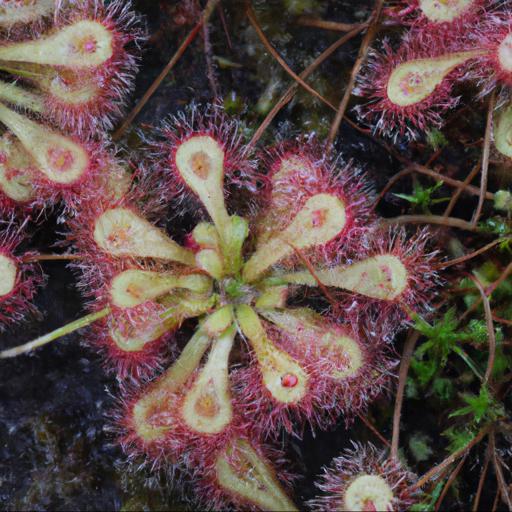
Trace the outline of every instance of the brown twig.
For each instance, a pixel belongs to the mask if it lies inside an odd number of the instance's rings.
[[[337,110],[335,118],[332,123],[326,146],[326,151],[329,152],[332,147],[340,125],[345,113],[357,76],[366,57],[370,45],[373,40],[378,29],[380,17],[383,7],[384,0],[376,0],[374,9],[370,19],[368,30],[361,44],[357,58],[354,65],[342,99]]]
[[[345,114],[343,120],[350,126],[358,131],[362,134],[366,136],[371,137],[373,141],[386,148],[388,148],[391,146],[388,146],[382,141],[372,136],[372,130],[369,128],[364,128],[360,126],[355,122],[352,120]]]
[[[32,254],[22,258],[23,262],[26,263],[45,261],[64,261],[79,260],[84,258],[84,256],[79,254],[65,254],[61,255],[47,254]]]
[[[206,23],[202,24],[203,41],[205,57],[207,68],[207,76],[212,92],[213,98],[218,98],[219,94],[219,85],[212,56],[212,49],[208,24]]]
[[[481,429],[475,437],[465,446],[456,451],[451,454],[439,464],[432,468],[426,473],[414,484],[413,488],[421,488],[428,482],[453,463],[472,449],[476,445],[491,431],[492,427],[490,424]]]
[[[461,460],[449,477],[436,503],[435,508],[435,512],[438,512],[445,498],[447,493],[458,475],[462,469],[467,458],[468,454],[466,454]]]
[[[441,225],[447,227],[451,227],[471,231],[477,231],[478,229],[469,222],[462,219],[450,217],[446,217],[435,215],[405,215],[391,218],[386,218],[381,220],[381,225],[406,224],[411,223],[430,224]]]
[[[415,346],[420,336],[418,331],[411,330],[406,340],[400,365],[398,386],[395,401],[393,420],[393,427],[391,447],[391,458],[397,458],[398,453],[400,429],[400,420],[404,394],[407,375]]]
[[[482,165],[481,180],[479,201],[472,221],[473,225],[476,226],[478,222],[482,212],[484,202],[485,194],[487,190],[489,161],[492,125],[495,102],[495,93],[493,92],[490,99],[487,116],[486,127],[482,157]]]
[[[496,450],[495,437],[493,431],[490,434],[490,444],[492,456],[493,464],[495,471],[497,479],[500,492],[502,497],[506,503],[509,511],[512,511],[512,499],[509,492],[508,487],[503,474],[502,466],[503,462],[502,462],[500,457]]]
[[[389,442],[376,428],[367,418],[365,418],[363,414],[359,413],[357,413],[357,414],[360,419],[385,446],[390,447],[390,443]]]
[[[451,198],[443,214],[444,216],[448,217],[453,210],[458,200],[464,189],[459,187],[454,193]],[[481,163],[479,161],[473,168],[463,182],[465,189],[471,182],[478,173],[481,167]]]
[[[495,291],[497,287],[505,281],[512,272],[512,262],[507,265],[507,266],[498,279],[491,284],[486,290],[486,295],[489,295]]]
[[[498,487],[494,501],[492,507],[491,512],[496,512],[500,496],[501,496],[500,488]]]
[[[222,8],[222,4],[218,4],[217,8],[221,21],[229,49],[232,50],[233,47],[226,20],[223,7]]]
[[[473,186],[447,176],[445,176],[432,170],[425,166],[412,162],[408,162],[417,172],[431,176],[436,178],[448,185],[463,189],[469,193],[476,196],[476,195],[480,196],[481,193],[479,188]],[[489,192],[485,192],[484,197],[485,199],[494,200],[494,194]]]
[[[298,83],[293,83],[278,101],[267,115],[258,128],[249,142],[248,146],[253,147],[261,137],[263,133],[278,113],[294,96],[298,88]],[[353,30],[337,40],[323,52],[299,75],[304,80],[309,76],[329,57],[340,47],[348,41],[360,33],[363,27]]]
[[[508,326],[512,326],[512,320],[508,320],[497,316],[494,314],[493,315],[493,319],[495,322],[503,324]]]
[[[111,138],[115,141],[119,140],[136,117],[161,84],[168,74],[176,64],[191,43],[202,28],[203,24],[207,23],[210,17],[214,11],[220,0],[209,0],[204,10],[200,20],[192,29],[183,41],[168,63],[149,88],[118,129],[114,133]]]
[[[355,29],[362,29],[367,27],[368,23],[351,24],[339,22],[337,22],[301,16],[296,20],[297,25],[335,31],[348,32]]]
[[[414,172],[413,168],[409,167],[397,173],[390,178],[385,186],[381,191],[377,197],[375,202],[371,210],[375,210],[380,202],[391,189],[401,178],[410,174]]]
[[[440,181],[443,181],[443,183],[457,188],[459,193],[465,192],[475,196],[480,196],[480,190],[476,187],[452,178],[443,175],[424,166],[410,162],[411,165],[405,169],[392,176],[377,198],[376,203],[377,205],[394,185],[395,183],[403,177],[413,172],[417,172],[421,174],[427,175]],[[491,193],[485,193],[485,199],[493,199],[494,195]]]
[[[487,474],[489,466],[490,460],[490,446],[488,445],[486,452],[485,461],[479,479],[477,490],[473,504],[472,508],[472,512],[477,512],[479,508],[480,499],[483,488]]]
[[[469,254],[450,260],[446,262],[438,263],[440,264],[434,266],[434,269],[442,269],[465,262],[487,251],[506,240],[507,238],[503,239],[497,239],[477,250]]]
[[[430,167],[440,156],[445,148],[441,147],[430,156],[425,164],[426,167]]]
[[[488,385],[490,383],[494,366],[496,351],[496,341],[494,327],[490,302],[482,285],[478,279],[472,275],[468,275],[478,289],[480,293],[483,302],[487,329],[488,333],[489,351],[488,361],[483,383],[483,385]]]
[[[485,289],[486,297],[493,293],[498,286],[507,278],[512,271],[512,261],[505,269],[502,273],[498,279]],[[460,319],[461,321],[476,310],[482,302],[482,297],[479,297],[462,315]]]
[[[261,28],[251,5],[248,3],[246,10],[247,15],[250,22],[261,41],[274,58],[289,75],[302,87],[315,97],[334,110],[337,108],[308,84],[298,75],[292,70],[281,56],[271,44]]]

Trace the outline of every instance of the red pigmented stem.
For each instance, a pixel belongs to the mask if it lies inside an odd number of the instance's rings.
[[[203,25],[207,22],[214,11],[220,0],[209,0],[204,10],[200,20],[189,33],[165,67],[146,92],[142,98],[130,113],[120,127],[113,134],[112,139],[115,141],[119,140],[140,112],[181,57],[200,31]]]
[[[333,308],[333,311],[337,309],[338,305],[336,301],[332,295],[318,277],[312,264],[300,250],[292,244],[290,242],[289,244],[303,262],[317,283],[320,289],[327,299]]]
[[[505,325],[512,326],[512,321],[497,316],[493,314],[493,316],[492,317],[495,322],[501,323]]]
[[[444,212],[444,216],[448,217],[452,212],[456,205],[458,200],[464,189],[458,188],[453,194]],[[467,187],[478,173],[480,169],[481,164],[482,163],[478,162],[467,176],[463,182],[465,188]]]
[[[505,269],[497,280],[495,281],[485,289],[485,295],[488,296],[493,293],[500,284],[505,281],[512,272],[512,261]],[[482,297],[480,297],[465,311],[461,317],[461,321],[476,310],[482,302]]]

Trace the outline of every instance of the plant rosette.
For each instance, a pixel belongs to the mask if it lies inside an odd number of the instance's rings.
[[[130,456],[142,455],[156,464],[164,460],[173,462],[187,474],[202,473],[217,502],[278,511],[292,504],[281,487],[260,440],[277,434],[283,428],[298,436],[305,425],[323,428],[343,414],[347,418],[359,412],[387,386],[395,362],[387,345],[402,321],[390,311],[410,310],[437,283],[431,270],[432,258],[416,240],[395,242],[392,234],[375,230],[369,211],[370,196],[361,174],[350,165],[337,166],[313,151],[275,151],[268,173],[258,169],[235,125],[214,107],[202,115],[195,109],[186,123],[183,115],[167,123],[151,143],[154,160],[146,166],[164,174],[169,197],[178,204],[195,199],[201,219],[182,244],[145,217],[132,192],[105,201],[85,200],[75,212],[70,240],[80,240],[80,250],[91,258],[77,267],[85,272],[82,285],[93,302],[91,315],[61,330],[62,334],[96,321],[94,334],[119,378],[145,377],[135,389],[121,391],[123,405],[118,413],[121,444]],[[197,319],[195,331],[174,362],[160,376],[155,376],[164,361],[158,357],[185,320],[192,327],[191,319]],[[358,299],[354,302],[363,313],[369,304],[382,304],[387,321],[376,313],[358,315],[335,297],[340,290]],[[297,307],[306,290],[314,290],[331,309],[329,315],[315,310],[308,301]],[[254,183],[265,180],[268,187],[259,201]],[[256,196],[248,210],[244,201],[248,193]],[[241,216],[231,212],[250,211]]]
[[[309,155],[278,152],[268,179],[271,190],[261,212],[245,218],[228,212],[226,200],[236,209],[237,197],[225,197],[234,180],[240,177],[232,163],[241,166],[250,185],[257,179],[255,166],[245,161],[240,138],[217,124],[223,120],[217,113],[211,119],[194,112],[196,121],[187,123],[188,133],[182,135],[183,117],[177,118],[178,128],[172,131],[172,121],[151,145],[158,148],[157,167],[165,167],[177,200],[192,196],[201,208],[203,218],[186,239],[185,246],[179,245],[164,231],[149,223],[132,208],[113,208],[103,211],[90,226],[94,234],[87,239],[107,256],[122,261],[146,262],[144,268],[124,270],[113,277],[108,294],[112,314],[156,308],[163,321],[190,307],[187,318],[198,317],[197,329],[174,363],[164,373],[133,393],[121,412],[122,442],[128,452],[168,458],[190,471],[236,444],[242,433],[253,432],[256,438],[279,432],[282,427],[298,435],[304,423],[322,427],[334,417],[359,411],[384,388],[391,371],[383,347],[389,339],[388,332],[365,336],[346,318],[327,317],[307,307],[297,308],[288,305],[289,299],[300,296],[305,288],[343,290],[356,296],[398,308],[436,283],[421,279],[408,259],[404,237],[401,250],[384,249],[395,244],[381,244],[374,254],[361,250],[361,259],[340,265],[340,254],[329,263],[326,259],[345,239],[367,241],[374,231],[361,231],[362,219],[361,196],[365,188],[350,189],[349,165],[333,175],[331,167]],[[212,462],[208,467],[209,480],[229,502],[245,501],[246,505],[264,507],[247,482],[235,482],[235,474]],[[321,167],[313,176],[318,182],[300,190],[284,183],[300,183],[298,177],[309,164]],[[247,464],[254,468],[263,461],[252,451]],[[431,265],[431,255],[417,253],[415,261]],[[268,488],[269,497],[279,509],[279,498]],[[411,251],[423,251],[423,247],[413,242]],[[344,408],[338,407],[336,397],[344,400]],[[219,136],[230,132],[228,141]],[[237,491],[239,484],[248,492]]]

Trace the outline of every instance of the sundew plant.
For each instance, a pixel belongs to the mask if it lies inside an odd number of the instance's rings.
[[[507,338],[512,320],[510,265],[511,159],[512,10],[505,2],[460,0],[364,1],[360,9],[331,2],[186,0],[175,3],[113,0],[0,1],[0,366],[5,376],[0,389],[0,432],[7,442],[0,450],[0,499],[5,509],[228,510],[438,510],[442,507],[512,507],[507,460],[510,452],[507,394],[510,378]]]

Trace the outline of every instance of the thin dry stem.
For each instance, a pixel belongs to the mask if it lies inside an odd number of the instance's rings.
[[[504,282],[512,272],[512,262],[507,265],[507,266],[498,279],[491,284],[486,290],[486,294],[487,296],[494,292],[498,286]]]
[[[485,291],[486,297],[493,293],[498,286],[507,278],[512,271],[512,261],[505,269],[497,280],[487,287]],[[471,306],[471,307],[466,310],[461,317],[461,321],[472,313],[479,307],[482,302],[482,297],[479,297]]]
[[[374,9],[370,19],[368,31],[363,39],[356,61],[352,69],[350,77],[343,96],[338,108],[335,118],[332,123],[326,146],[326,151],[329,152],[332,147],[340,125],[345,113],[356,79],[363,64],[366,58],[370,45],[374,38],[378,30],[379,22],[383,6],[384,0],[376,0]]]
[[[439,511],[442,504],[447,493],[455,480],[462,469],[467,458],[468,454],[466,454],[461,460],[454,470],[451,474],[447,481],[435,506],[435,512]]]
[[[475,437],[465,446],[456,451],[451,454],[439,464],[432,468],[419,479],[413,487],[416,488],[421,488],[428,482],[453,463],[463,456],[483,439],[492,429],[492,425],[487,425],[481,429]]]
[[[286,72],[299,84],[312,95],[334,110],[337,108],[301,78],[301,77],[294,72],[280,55],[273,47],[261,28],[258,22],[254,11],[251,5],[248,4],[246,13],[250,21],[261,41],[270,53]]]
[[[461,229],[469,231],[478,231],[478,229],[469,222],[462,219],[450,217],[446,217],[435,215],[404,215],[399,217],[381,219],[381,224],[385,225],[402,224],[432,224]]]
[[[401,178],[410,174],[415,171],[413,168],[409,167],[397,173],[389,179],[385,187],[382,189],[377,198],[372,209],[375,210],[380,202],[391,189]]]
[[[464,188],[459,188],[455,191],[450,200],[445,210],[443,215],[447,217],[451,214],[459,198],[462,193],[469,185],[478,173],[481,167],[481,162],[478,162],[473,168],[463,182]]]
[[[409,369],[412,356],[417,342],[420,336],[419,332],[411,330],[407,338],[405,343],[399,371],[399,378],[394,410],[393,421],[393,429],[391,447],[391,458],[397,458],[398,454],[400,427],[400,420],[405,388],[406,380]]]
[[[193,28],[186,37],[168,63],[143,96],[118,129],[113,133],[112,138],[115,141],[119,140],[158,88],[163,81],[179,60],[201,29],[203,24],[207,23],[210,17],[214,11],[220,0],[209,0],[204,10],[200,20]]]
[[[442,269],[468,261],[489,250],[499,244],[509,239],[508,236],[504,238],[499,238],[477,250],[469,254],[450,260],[446,262],[439,263],[438,265],[434,265],[434,269]]]
[[[394,175],[390,179],[377,198],[374,208],[390,190],[399,179],[413,172],[417,172],[421,174],[427,175],[440,181],[446,184],[458,188],[457,193],[462,193],[462,191],[475,196],[480,196],[480,189],[467,183],[445,176],[427,167],[409,161],[410,166]],[[485,199],[493,200],[494,194],[487,192],[485,194]],[[446,211],[444,215],[446,217]]]
[[[508,320],[497,316],[494,314],[493,315],[493,319],[495,322],[510,326],[512,326],[512,320]]]
[[[359,413],[357,415],[360,419],[369,429],[383,444],[389,448],[391,446],[389,442],[376,428],[367,418],[365,418],[363,414]]]
[[[212,56],[213,55],[209,29],[208,24],[204,23],[202,26],[204,48],[206,64],[207,64],[207,75],[214,98],[219,98],[219,85],[216,74]]]
[[[297,24],[303,26],[323,29],[328,30],[344,32],[348,32],[355,29],[362,29],[367,27],[369,23],[352,24],[337,22],[315,18],[308,17],[304,16],[300,16],[296,21]]]
[[[492,458],[500,493],[507,506],[509,511],[512,511],[512,499],[509,492],[508,487],[503,474],[503,468],[502,470],[503,463],[496,449],[495,437],[494,432],[491,432],[490,437],[490,445],[492,454]]]
[[[495,92],[492,93],[489,103],[486,125],[482,158],[482,165],[481,180],[479,200],[472,222],[475,227],[478,222],[482,212],[484,202],[485,194],[487,190],[490,148],[492,129],[493,115],[495,103]]]
[[[500,496],[501,496],[500,488],[498,487],[495,498],[493,502],[493,506],[492,507],[491,512],[495,512],[497,509],[498,504]]]
[[[228,47],[231,51],[233,47],[231,37],[229,33],[225,15],[224,10],[221,4],[220,3],[217,7],[217,8],[221,21],[228,46]]]
[[[261,137],[263,133],[282,108],[293,98],[298,88],[298,84],[294,83],[287,90],[270,111],[257,129],[249,143],[248,146],[253,147]],[[348,41],[360,33],[364,26],[351,31],[340,38],[331,45],[323,52],[299,75],[301,79],[305,79],[309,76],[329,57],[340,47]]]
[[[486,452],[485,461],[479,479],[476,495],[473,504],[472,508],[472,512],[477,512],[479,508],[479,505],[484,483],[486,478],[489,466],[490,460],[490,445],[488,445]]]
[[[84,256],[79,254],[65,254],[61,255],[51,254],[36,254],[32,255],[29,255],[21,259],[25,263],[37,262],[46,261],[63,261],[80,260],[84,258]]]
[[[429,168],[416,163],[410,162],[411,166],[418,172],[424,174],[434,177],[438,179],[444,183],[464,190],[472,195],[480,196],[481,192],[479,188],[449,177],[436,172]],[[485,199],[492,200],[494,199],[494,194],[489,192],[485,192],[484,197]]]
[[[482,285],[478,279],[474,276],[470,274],[470,278],[478,289],[480,293],[483,302],[487,329],[488,333],[489,351],[488,361],[483,384],[486,385],[490,384],[492,373],[494,366],[496,351],[496,341],[494,327],[490,302]]]

